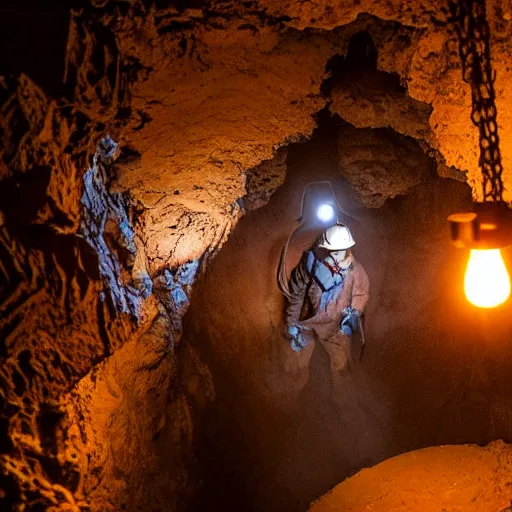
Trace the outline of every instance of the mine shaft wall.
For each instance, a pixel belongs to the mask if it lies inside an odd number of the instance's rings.
[[[309,502],[361,468],[397,454],[425,446],[456,443],[485,444],[496,438],[512,439],[509,404],[512,389],[507,376],[511,368],[509,306],[497,312],[477,310],[465,302],[462,289],[467,253],[451,247],[445,219],[454,210],[467,208],[471,200],[468,185],[432,175],[405,196],[388,200],[381,209],[363,208],[339,173],[338,141],[353,134],[352,128],[344,126],[338,132],[331,126],[318,128],[310,142],[289,148],[286,180],[267,205],[246,215],[195,288],[190,309],[185,319],[186,337],[212,371],[216,392],[214,406],[203,414],[200,450],[205,478],[204,505],[255,510],[307,509]],[[371,281],[371,296],[365,319],[367,345],[362,364],[355,363],[347,382],[356,397],[352,405],[340,410],[332,403],[328,355],[320,345],[316,347],[310,365],[309,382],[301,393],[291,373],[295,356],[283,334],[283,300],[276,285],[276,272],[280,251],[299,214],[302,190],[310,180],[331,179],[356,242],[355,255],[367,270]],[[386,164],[390,158],[375,145],[375,138],[389,142],[389,133],[360,130],[359,138],[367,138],[372,161]],[[292,267],[317,231],[292,239],[289,260]],[[429,165],[429,160],[418,147],[409,154],[417,166]],[[361,342],[356,336],[353,345],[358,355]]]

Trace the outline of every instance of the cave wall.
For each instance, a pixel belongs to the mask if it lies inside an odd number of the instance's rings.
[[[79,234],[81,177],[71,156],[62,151],[68,141],[60,139],[59,132],[67,129],[66,136],[70,139],[76,129],[72,118],[68,124],[41,91],[24,76],[17,81],[3,85],[2,132],[2,338],[2,484],[5,507],[14,507],[23,501],[34,509],[48,509],[63,502],[75,507],[74,493],[80,477],[74,461],[66,450],[65,415],[62,410],[62,399],[76,381],[109,353],[121,345],[128,337],[129,325],[124,319],[117,320],[100,296],[102,290],[97,255]]]
[[[467,123],[471,100],[468,86],[462,82],[456,39],[447,21],[447,4],[441,2],[434,7],[427,5],[345,3],[328,7],[320,2],[304,6],[292,3],[208,4],[200,9],[156,8],[135,2],[76,13],[72,20],[66,78],[79,80],[73,96],[91,118],[118,103],[124,123],[110,117],[104,124],[131,156],[119,171],[118,182],[146,206],[165,217],[170,209],[177,216],[193,212],[207,213],[211,224],[225,224],[230,207],[244,192],[243,171],[272,156],[277,147],[311,133],[314,125],[311,115],[321,109],[328,101],[320,93],[320,85],[326,76],[325,65],[330,56],[346,54],[351,36],[367,30],[377,47],[377,69],[396,75],[408,98],[399,104],[412,111],[419,110],[419,118],[409,111],[408,126],[442,164],[468,172],[468,181],[479,195],[479,183],[477,130]],[[510,156],[507,143],[508,117],[509,47],[510,22],[504,14],[508,7],[497,2],[489,5],[493,52],[504,165],[507,170]],[[338,93],[334,99],[337,111],[347,111],[347,120],[357,126],[397,126],[392,115],[369,118],[365,109],[353,109],[354,98]],[[397,111],[395,99],[390,91],[388,102]],[[114,102],[105,97],[106,90],[117,96]],[[155,234],[151,244],[159,244]]]
[[[246,215],[197,284],[185,323],[185,335],[211,370],[216,392],[215,402],[202,413],[204,428],[198,433],[203,462],[203,507],[261,510],[306,510],[310,502],[356,471],[403,452],[428,446],[461,443],[486,444],[495,439],[511,440],[510,413],[505,406],[512,392],[508,377],[512,363],[508,346],[511,330],[509,305],[497,312],[479,312],[464,302],[461,290],[466,255],[450,246],[444,222],[452,208],[466,208],[471,200],[469,187],[462,183],[436,176],[436,162],[425,155],[418,144],[408,146],[407,160],[415,169],[430,169],[406,196],[387,201],[379,210],[364,207],[348,180],[340,178],[339,140],[354,141],[354,128],[344,125],[334,127],[332,119],[317,129],[309,143],[289,146],[286,181],[265,206]],[[321,346],[315,347],[307,385],[303,390],[293,373],[294,354],[283,335],[283,300],[276,286],[276,271],[281,249],[295,223],[304,186],[313,179],[331,179],[356,242],[355,255],[368,271],[372,286],[365,324],[367,344],[362,364],[355,363],[345,381],[350,398],[341,409],[332,400],[329,361]],[[390,131],[357,129],[357,140],[369,160],[398,176],[403,170],[388,157],[395,150],[399,155],[409,140]],[[315,226],[293,240],[290,247],[289,269],[322,228]],[[354,354],[359,355],[360,338],[354,338]]]
[[[194,502],[194,494],[198,485],[192,442],[195,430],[190,413],[191,400],[211,400],[213,392],[210,374],[190,348],[177,350],[169,345],[169,326],[165,316],[159,316],[149,329],[133,338],[79,382],[72,392],[67,406],[69,414],[69,445],[79,459],[82,478],[76,493],[86,498],[92,510],[112,511],[123,510],[184,510]]]
[[[1,432],[2,496],[6,507],[27,506],[34,510],[71,509],[113,510],[139,503],[147,486],[154,485],[154,508],[162,507],[163,480],[170,479],[175,508],[192,496],[195,483],[192,474],[194,436],[191,418],[195,403],[204,408],[213,396],[211,377],[195,350],[181,346],[181,319],[188,307],[192,284],[223,245],[245,211],[263,205],[284,179],[285,145],[310,137],[316,123],[312,116],[331,102],[321,91],[329,58],[347,53],[351,36],[367,30],[376,45],[379,71],[397,74],[402,90],[381,102],[382,89],[367,102],[385,105],[386,115],[371,115],[360,104],[362,93],[333,88],[331,109],[356,127],[390,127],[419,141],[422,148],[436,158],[439,173],[453,174],[452,166],[469,171],[469,183],[475,185],[475,130],[469,128],[469,96],[453,53],[454,35],[445,30],[443,9],[419,5],[344,5],[276,3],[208,3],[194,10],[136,2],[97,2],[71,13],[62,84],[44,90],[16,66],[16,76],[0,73],[1,321]],[[506,87],[509,21],[499,16],[499,3],[490,9],[502,136],[506,142],[509,91]],[[379,202],[409,189],[420,178],[412,176],[407,185],[375,190]],[[157,456],[164,442],[174,462],[165,468]],[[162,475],[152,479],[137,467],[137,460],[146,460],[149,475]],[[130,441],[133,451],[127,455],[119,446]],[[502,149],[505,165],[510,157],[506,143]],[[147,414],[135,415],[131,407],[141,407]],[[393,112],[397,101],[405,107]]]
[[[43,167],[21,147],[6,169],[2,183],[2,358],[2,506],[16,510],[28,507],[32,510],[117,510],[127,508],[179,509],[193,494],[191,445],[193,429],[190,419],[190,396],[207,401],[212,393],[208,372],[191,350],[179,350],[182,318],[188,306],[190,290],[202,264],[217,249],[213,248],[200,259],[149,274],[151,267],[144,253],[144,240],[128,195],[107,189],[119,147],[109,136],[100,141],[89,168],[79,179],[77,169],[64,157],[65,165],[50,159]],[[39,119],[32,114],[24,119],[36,133]],[[20,108],[18,94],[7,105],[13,110]],[[169,459],[161,456],[163,444]]]
[[[143,498],[137,478],[154,486],[155,506],[162,508],[162,489],[167,489],[173,473],[177,501],[190,494],[192,487],[184,473],[192,427],[187,420],[189,407],[176,353],[181,333],[180,321],[188,305],[188,294],[202,262],[195,260],[151,274],[138,223],[128,195],[108,188],[118,154],[118,144],[109,137],[101,139],[93,154],[87,159],[87,145],[80,147],[80,112],[69,118],[24,76],[4,87],[3,122],[1,275],[2,279],[1,327],[2,337],[1,400],[2,414],[2,507],[16,510],[26,506],[33,510],[69,509],[118,510],[136,497]],[[171,434],[164,441],[187,455],[175,457],[175,467],[153,469],[159,429]],[[207,375],[191,355],[183,355],[193,375]],[[142,423],[138,401],[145,404],[147,423]],[[125,472],[138,466],[142,459],[148,472]],[[162,480],[147,480],[157,471]],[[88,168],[81,171],[76,166],[90,162]],[[73,144],[78,152],[72,156],[68,150]],[[120,443],[113,448],[104,438]],[[132,399],[122,398],[121,389]],[[124,372],[118,368],[129,361]]]
[[[61,110],[24,76],[4,89],[2,184],[2,359],[2,491],[0,500],[6,508],[28,507],[32,510],[113,510],[150,507],[159,510],[180,509],[192,502],[196,485],[193,468],[191,401],[203,405],[214,396],[209,373],[192,348],[180,347],[181,320],[188,307],[191,287],[197,275],[226,239],[230,225],[210,235],[207,250],[193,252],[193,227],[186,217],[180,218],[179,233],[162,251],[166,256],[179,253],[179,240],[191,229],[182,264],[157,261],[147,256],[148,230],[156,228],[129,194],[111,186],[120,146],[109,136],[100,139],[92,155],[87,156],[89,140],[82,135],[81,112],[74,112],[70,120],[61,117]],[[269,175],[280,181],[284,166],[274,163],[250,169],[256,193],[247,195],[247,205],[263,201],[271,193],[257,180]],[[241,207],[234,205],[234,220],[240,215]],[[90,162],[84,173],[76,166]],[[72,140],[78,153],[69,155]]]
[[[461,81],[458,49],[455,35],[448,23],[450,10],[447,2],[376,2],[319,2],[298,3],[288,0],[277,2],[263,0],[260,4],[265,6],[272,15],[286,15],[290,17],[289,26],[302,30],[312,27],[331,29],[354,22],[361,13],[367,13],[379,19],[393,22],[391,30],[397,37],[389,37],[389,32],[381,29],[378,23],[368,28],[372,36],[379,43],[378,70],[397,73],[411,98],[426,103],[432,107],[429,124],[435,140],[434,147],[440,150],[448,166],[467,171],[467,177],[475,195],[480,197],[481,189],[478,167],[478,134],[476,129],[466,124],[467,114],[471,105],[471,97],[469,87]],[[486,2],[487,17],[490,28],[492,65],[497,77],[495,85],[499,127],[501,135],[500,146],[505,168],[509,168],[512,151],[507,142],[510,123],[509,99],[512,68],[510,66],[510,33],[512,29],[509,3],[499,0]]]

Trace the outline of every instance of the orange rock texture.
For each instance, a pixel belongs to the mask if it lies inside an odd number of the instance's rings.
[[[263,3],[273,15],[288,15],[291,19],[288,25],[301,30],[316,27],[328,30],[358,22],[363,12],[393,23],[395,37],[379,37],[378,23],[367,28],[380,50],[378,58],[378,69],[388,72],[397,73],[409,96],[432,107],[429,124],[433,137],[433,146],[438,148],[448,165],[468,172],[467,177],[477,199],[481,197],[480,173],[477,167],[479,150],[477,130],[468,121],[468,113],[471,109],[471,96],[469,86],[462,82],[456,36],[448,22],[448,2],[363,1],[326,3],[322,2],[296,3],[292,1],[277,2],[269,1]],[[504,179],[510,189],[511,179],[512,150],[510,128],[511,75],[512,69],[510,65],[512,21],[509,5],[498,0],[487,2],[487,16],[490,27],[492,64],[496,74],[495,86],[503,163],[506,170]],[[508,194],[505,200],[510,201],[512,197]]]

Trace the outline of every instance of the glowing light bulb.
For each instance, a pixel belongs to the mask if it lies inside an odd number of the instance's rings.
[[[482,308],[493,308],[505,302],[510,295],[511,287],[509,275],[499,249],[481,250],[472,249],[470,253],[467,269],[465,274],[464,287],[467,299],[473,304]]]
[[[326,222],[330,221],[334,218],[335,212],[333,206],[329,204],[323,204],[318,208],[317,212],[317,216],[322,222]]]

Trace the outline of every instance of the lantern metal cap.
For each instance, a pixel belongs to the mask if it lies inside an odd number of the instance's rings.
[[[504,203],[488,203],[473,203],[473,212],[460,212],[450,215],[447,220],[449,222],[452,241],[456,247],[460,248],[481,249],[492,249],[501,248],[512,244],[512,210]]]

